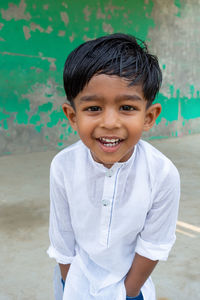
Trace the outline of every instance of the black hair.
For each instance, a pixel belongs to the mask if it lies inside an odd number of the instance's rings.
[[[148,106],[152,104],[160,88],[162,80],[162,73],[156,56],[150,54],[145,43],[139,39],[137,39],[133,36],[120,33],[116,33],[85,42],[70,53],[65,63],[63,75],[64,87],[67,98],[73,107],[73,100],[83,89],[94,75],[98,74],[115,75],[119,76],[125,79],[129,82],[129,86],[141,84],[142,86],[144,97],[147,101]]]

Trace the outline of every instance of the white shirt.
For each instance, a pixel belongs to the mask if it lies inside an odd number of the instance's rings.
[[[66,279],[63,300],[126,300],[126,294],[124,284],[124,279],[132,264],[135,252],[152,260],[166,260],[170,250],[175,240],[175,232],[180,192],[180,184],[178,171],[169,159],[148,143],[140,140],[135,147],[134,152],[128,161],[121,163],[116,163],[109,169],[94,161],[88,148],[80,141],[58,153],[52,161],[50,175],[50,197],[51,201],[50,214],[50,240],[51,244],[48,250],[49,256],[55,258],[58,263],[65,264],[72,263]],[[153,284],[150,277],[145,283],[141,290],[143,294],[144,300],[155,300],[155,293]]]

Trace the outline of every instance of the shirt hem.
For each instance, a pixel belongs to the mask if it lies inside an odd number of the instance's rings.
[[[155,261],[155,260],[159,260],[166,261],[168,258],[169,253],[174,243],[176,238],[174,237],[171,243],[165,244],[157,244],[157,245],[143,240],[139,237],[137,241],[137,246],[136,244],[135,252],[136,252],[140,255]]]
[[[54,247],[50,246],[47,251],[47,255],[48,254],[50,258],[54,258],[57,262],[57,263],[64,264],[71,264],[74,258],[74,256],[65,256],[59,253]]]

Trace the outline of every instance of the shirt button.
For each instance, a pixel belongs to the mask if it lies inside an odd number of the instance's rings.
[[[112,177],[113,173],[113,172],[114,171],[109,169],[106,173],[107,178],[108,177]]]
[[[108,206],[110,203],[110,201],[105,199],[102,200],[102,205],[104,206]]]

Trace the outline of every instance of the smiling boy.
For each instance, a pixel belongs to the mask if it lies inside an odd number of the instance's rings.
[[[134,37],[123,34],[114,34],[83,43],[71,53],[66,61],[64,71],[64,86],[69,103],[63,103],[63,110],[74,130],[78,132],[80,141],[58,153],[51,163],[50,186],[51,207],[50,212],[50,238],[51,244],[48,251],[50,257],[54,257],[60,265],[62,279],[65,284],[63,300],[117,300],[134,299],[155,300],[155,291],[150,275],[159,260],[166,260],[174,241],[180,191],[179,175],[171,161],[149,144],[140,139],[143,132],[151,129],[161,111],[161,105],[153,102],[161,84],[162,76],[156,57],[148,53],[146,46],[138,43]]]

